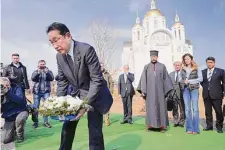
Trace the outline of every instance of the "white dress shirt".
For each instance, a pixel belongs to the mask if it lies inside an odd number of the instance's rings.
[[[181,79],[180,71],[176,72],[178,71],[175,71],[175,82],[178,74],[178,83]]]
[[[66,54],[69,54],[71,57],[74,63],[74,57],[73,52],[74,46],[74,42],[72,40],[69,52]]]
[[[208,69],[207,72],[207,77],[208,79],[211,71],[211,77],[214,71],[214,68],[211,69]]]
[[[128,74],[124,73],[124,78],[126,84],[127,81],[127,75]]]
[[[214,70],[214,68],[210,69],[208,69],[207,72],[207,77],[208,81],[210,81],[212,77]]]

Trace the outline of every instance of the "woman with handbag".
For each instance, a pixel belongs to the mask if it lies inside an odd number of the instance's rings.
[[[183,91],[183,96],[185,105],[186,125],[186,133],[189,134],[193,134],[195,135],[200,133],[199,124],[199,105],[198,107],[199,91],[200,83],[203,79],[202,80],[202,75],[201,70],[199,70],[196,63],[194,62],[193,57],[191,54],[185,54],[184,56],[183,54],[182,60],[183,66],[181,72],[181,83]]]

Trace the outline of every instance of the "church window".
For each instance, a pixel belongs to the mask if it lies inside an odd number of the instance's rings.
[[[179,38],[181,41],[181,30],[179,28]]]
[[[137,37],[139,41],[140,39],[140,31],[137,31]]]

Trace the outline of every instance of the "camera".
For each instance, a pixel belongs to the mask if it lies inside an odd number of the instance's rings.
[[[47,67],[45,66],[39,66],[39,69],[45,69]]]

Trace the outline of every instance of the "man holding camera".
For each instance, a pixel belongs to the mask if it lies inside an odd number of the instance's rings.
[[[50,97],[51,88],[51,84],[50,82],[54,80],[54,77],[52,71],[51,71],[46,67],[46,63],[45,60],[40,60],[38,63],[38,68],[32,73],[32,77],[31,78],[34,83],[33,90],[33,94],[34,106],[35,108],[39,108],[41,98],[43,98],[45,100],[49,97]],[[48,118],[49,117],[45,116],[42,118],[44,119],[44,123],[43,125],[48,128],[49,128],[53,127],[49,124],[48,119]],[[33,128],[37,128],[38,126],[38,120],[33,124]],[[37,117],[38,119],[38,116]]]
[[[11,86],[13,93],[17,95],[18,96],[25,98],[25,89],[29,89],[29,83],[28,83],[26,67],[20,62],[19,58],[19,54],[15,53],[13,54],[12,55],[12,63],[8,65],[4,70],[3,68],[3,72],[2,76],[5,77],[9,78],[10,82],[11,82]]]
[[[14,93],[12,88],[11,88],[9,79],[5,77],[0,77],[1,92],[1,111],[2,115],[1,117],[5,119],[5,122],[3,128],[2,142],[5,144],[9,143],[14,141],[14,133],[16,133],[16,138],[18,143],[23,142],[24,140],[24,130],[26,122],[28,115],[27,105],[25,97],[22,97],[18,96]]]

